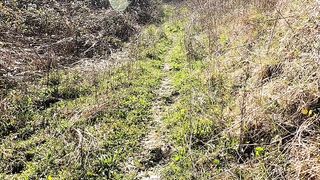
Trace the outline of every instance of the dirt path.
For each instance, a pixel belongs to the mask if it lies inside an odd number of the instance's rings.
[[[157,93],[157,99],[153,103],[153,120],[150,125],[150,131],[142,142],[142,146],[144,147],[144,152],[142,152],[143,156],[146,158],[143,162],[144,166],[145,166],[145,170],[139,173],[137,177],[138,179],[149,180],[157,180],[161,179],[161,171],[167,162],[172,152],[170,145],[166,141],[163,135],[164,126],[162,122],[163,118],[172,104],[174,103],[178,95],[174,93],[173,87],[172,86],[170,77],[167,75],[162,81],[161,85]],[[171,68],[167,62],[164,66],[163,71],[168,74]]]

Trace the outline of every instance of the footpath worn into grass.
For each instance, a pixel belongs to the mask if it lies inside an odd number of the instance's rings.
[[[160,57],[164,63],[163,71],[164,77],[161,83],[160,87],[157,91],[157,97],[153,104],[153,117],[152,115],[153,120],[150,122],[149,131],[148,135],[144,138],[141,144],[145,150],[142,154],[144,167],[144,170],[139,173],[138,178],[145,179],[162,179],[162,172],[164,168],[167,164],[173,151],[172,146],[168,140],[166,136],[167,131],[164,129],[166,128],[163,122],[164,118],[170,110],[179,97],[179,93],[174,90],[172,82],[172,71],[173,69],[170,62],[173,55],[176,44],[180,44],[180,41],[182,41],[181,36],[179,36],[180,29],[179,25],[176,26],[172,24],[168,23],[160,27],[162,32],[166,34],[167,41],[171,42],[169,47],[164,55]]]
[[[169,77],[165,76],[161,83],[160,87],[157,91],[157,97],[153,104],[152,110],[153,112],[152,120],[149,125],[149,132],[146,137],[142,140],[141,144],[145,151],[141,155],[144,160],[141,161],[145,166],[143,171],[139,172],[138,178],[145,179],[161,179],[161,171],[163,167],[166,163],[167,159],[170,155],[171,148],[163,135],[163,130],[164,126],[162,121],[164,115],[168,110],[169,106],[174,102],[171,81]],[[166,74],[170,69],[169,64],[165,64],[163,70]]]
[[[135,61],[104,71],[95,71],[91,73],[85,73],[74,70],[52,72],[37,85],[32,85],[24,90],[11,91],[7,97],[8,103],[6,109],[1,115],[0,172],[0,179],[33,179],[38,178],[61,179],[78,179],[82,178],[89,179],[105,178],[112,179],[133,179],[143,172],[151,172],[150,168],[155,166],[154,161],[164,161],[164,154],[167,144],[162,136],[163,126],[161,122],[167,107],[173,103],[171,81],[169,75],[170,68],[165,59],[173,45],[172,38],[178,29],[172,24],[158,27],[152,26],[146,29],[143,36],[149,39],[141,39],[142,43],[137,48],[140,52]],[[148,45],[148,49],[143,45],[143,40]],[[160,154],[156,151],[160,147]],[[155,157],[161,154],[161,158]],[[155,175],[160,177],[159,172]]]
[[[74,70],[52,72],[37,85],[32,85],[22,90],[10,91],[6,99],[5,111],[0,114],[0,179],[173,179],[293,179],[300,177],[317,178],[319,168],[318,157],[319,112],[318,63],[312,56],[317,43],[313,40],[307,43],[310,47],[294,43],[297,35],[305,36],[304,30],[297,34],[287,28],[281,27],[274,35],[274,43],[270,44],[269,30],[275,26],[267,20],[274,17],[267,12],[261,12],[254,8],[248,10],[247,16],[239,17],[226,14],[225,21],[232,24],[222,24],[217,35],[217,53],[213,56],[209,35],[198,23],[186,21],[190,15],[187,9],[174,10],[166,6],[162,24],[147,26],[139,37],[137,45],[131,49],[135,56],[134,60],[110,69],[99,69],[90,73]],[[309,4],[299,19],[294,21],[294,25],[311,33],[310,37],[316,37],[316,19],[308,15],[315,5]],[[231,33],[236,26],[244,27],[241,33]],[[304,6],[292,4],[288,10]],[[287,56],[291,46],[297,50]],[[288,37],[282,38],[286,32]],[[287,92],[293,95],[288,97]]]

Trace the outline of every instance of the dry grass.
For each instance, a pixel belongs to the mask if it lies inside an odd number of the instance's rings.
[[[319,126],[320,114],[320,89],[319,20],[319,3],[315,1],[240,1],[232,0],[228,1],[190,1],[189,6],[193,11],[187,29],[190,39],[199,36],[199,30],[205,34],[207,41],[202,41],[202,46],[208,47],[207,60],[210,65],[208,69],[209,74],[224,74],[225,87],[231,81],[233,85],[232,95],[235,99],[236,106],[225,107],[222,119],[230,118],[234,120],[229,127],[213,137],[209,142],[213,142],[221,137],[220,135],[239,140],[237,162],[225,162],[228,164],[217,177],[224,179],[239,177],[239,171],[242,178],[249,179],[319,179],[318,172],[320,165],[318,148],[320,143],[318,136],[320,132]],[[193,54],[204,49],[187,43],[186,49]],[[256,147],[262,147],[267,154],[262,158],[255,157]]]
[[[87,170],[86,177],[123,177],[129,167],[122,167],[128,154],[138,154],[140,141],[147,131],[146,123],[150,114],[148,108],[154,96],[154,89],[162,79],[161,66],[167,60],[172,68],[166,75],[172,79],[172,85],[179,98],[170,108],[170,112],[162,119],[166,127],[161,130],[171,141],[173,152],[164,173],[167,179],[319,179],[320,162],[319,158],[320,138],[320,85],[319,2],[312,0],[289,1],[285,0],[229,0],[205,1],[195,0],[185,1],[190,11],[184,8],[173,18],[168,18],[162,27],[151,26],[140,37],[137,48],[131,48],[134,59],[150,60],[128,63],[112,71],[105,69],[112,69],[118,60],[128,56],[127,52],[113,53],[116,48],[123,47],[122,42],[130,39],[130,34],[136,30],[135,19],[143,24],[151,20],[153,15],[144,13],[149,1],[138,0],[131,2],[131,8],[124,14],[100,9],[99,1],[94,1],[93,8],[81,8],[73,12],[73,22],[79,24],[60,27],[58,20],[48,25],[45,32],[30,28],[26,33],[32,36],[31,40],[25,36],[17,41],[16,49],[9,46],[7,42],[1,43],[0,51],[6,59],[17,59],[6,64],[0,61],[0,73],[10,77],[16,68],[18,73],[45,71],[78,62],[94,62],[76,66],[81,73],[74,71],[56,79],[53,72],[46,79],[48,90],[43,83],[44,95],[34,89],[14,92],[9,96],[0,100],[0,110],[8,113],[0,114],[6,121],[0,122],[0,126],[3,130],[3,154],[9,164],[3,163],[1,167],[10,175],[19,176],[22,171],[28,169],[23,176],[27,177],[30,169],[32,175],[46,178],[50,173],[42,170],[62,173],[57,177],[83,176],[83,169]],[[29,159],[28,141],[41,150],[35,150],[40,158],[33,161],[44,163],[33,169],[25,166],[23,159]],[[69,34],[66,39],[57,35],[50,42],[53,49],[47,48],[48,38],[44,33],[52,33],[56,27],[59,33]],[[0,33],[0,41],[13,40],[19,34]],[[26,46],[25,42],[37,42],[45,50],[44,54],[39,53],[37,48]],[[102,59],[107,51],[116,59],[113,63],[103,60],[95,64],[95,60]],[[24,149],[20,149],[19,144],[9,140],[17,137]],[[103,19],[96,15],[100,13],[113,18]],[[90,17],[83,17],[82,11],[92,13]],[[175,10],[167,9],[166,14],[174,15]],[[4,85],[9,86],[12,82],[6,77]],[[89,19],[97,20],[91,24],[84,23]],[[52,153],[55,164],[50,167],[51,159]],[[18,69],[21,62],[29,65],[22,65],[23,70]],[[53,139],[48,142],[43,141],[48,136]],[[62,141],[71,146],[64,148]],[[138,12],[137,16],[131,16],[133,11]],[[34,125],[35,129],[28,127],[29,123]],[[11,27],[12,18],[6,26]],[[112,29],[102,30],[106,25]],[[113,26],[116,22],[121,22],[119,26]],[[94,65],[99,65],[104,68],[98,68]],[[17,17],[15,23],[21,21]],[[123,144],[127,145],[123,152]],[[7,147],[15,147],[12,151]],[[60,152],[61,148],[68,152]],[[49,106],[43,107],[42,102]]]
[[[89,59],[97,61],[101,59],[107,59],[114,52],[121,50],[126,42],[140,30],[141,26],[158,20],[160,16],[159,7],[155,1],[149,1],[145,4],[144,1],[132,1],[128,8],[123,12],[118,12],[111,9],[108,1],[94,0],[60,2],[62,1],[45,1],[37,2],[30,0],[24,1],[8,1],[0,3],[0,17],[2,21],[0,28],[0,55],[2,58],[0,62],[0,88],[6,90],[19,85],[23,85],[25,81],[32,81],[52,69],[60,69],[72,66],[77,62]],[[5,94],[1,93],[1,97]]]

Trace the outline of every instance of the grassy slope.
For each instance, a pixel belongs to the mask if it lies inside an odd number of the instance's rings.
[[[150,108],[154,95],[153,91],[159,84],[161,77],[160,69],[162,65],[160,61],[139,61],[132,65],[129,77],[127,73],[128,67],[122,67],[115,70],[111,76],[102,74],[97,80],[97,84],[88,84],[87,92],[72,100],[63,100],[44,110],[37,109],[34,102],[38,98],[42,98],[38,90],[29,92],[29,98],[12,92],[12,97],[16,102],[11,112],[16,114],[16,118],[6,121],[6,125],[16,128],[1,139],[1,169],[3,178],[15,177],[19,179],[25,177],[46,177],[50,176],[59,178],[95,177],[121,177],[125,170],[120,165],[135,151],[139,151],[139,141],[146,132],[145,125],[150,117]],[[57,85],[60,90],[68,93],[75,88],[84,88],[86,78],[72,74],[67,79],[74,78],[74,85],[69,82]],[[46,94],[50,89],[45,88],[42,93]]]
[[[82,177],[90,178],[105,177],[121,178],[126,170],[121,166],[132,153],[139,150],[139,141],[147,131],[145,128],[151,114],[150,107],[155,95],[154,91],[159,85],[162,75],[161,69],[163,65],[160,60],[148,60],[144,59],[129,64],[106,72],[97,72],[92,75],[86,75],[79,72],[59,72],[50,75],[49,80],[44,80],[44,83],[37,86],[28,88],[26,92],[12,91],[8,98],[12,100],[1,124],[1,177],[6,178],[45,178],[49,176],[60,179],[66,179]],[[59,102],[49,105],[50,99],[54,99],[59,97]]]
[[[29,95],[25,97],[24,92],[11,92],[12,104],[8,109],[6,124],[0,126],[5,133],[1,141],[1,169],[4,173],[0,177],[9,178],[35,177],[72,178],[83,177],[90,178],[133,178],[136,174],[125,167],[128,158],[141,150],[140,141],[148,131],[147,124],[151,114],[151,103],[154,98],[154,93],[164,75],[161,70],[165,58],[172,68],[169,73],[175,89],[181,95],[163,120],[166,127],[163,132],[171,141],[174,151],[163,173],[164,179],[210,179],[214,178],[225,179],[256,179],[305,177],[317,177],[318,157],[317,152],[319,141],[315,136],[320,133],[317,124],[319,117],[313,106],[303,107],[306,103],[316,101],[320,92],[315,83],[319,78],[317,62],[311,57],[305,58],[308,53],[299,43],[292,43],[296,36],[304,36],[303,32],[309,30],[311,41],[306,44],[310,45],[311,55],[316,44],[312,41],[314,33],[313,25],[317,19],[308,13],[313,4],[306,4],[300,14],[302,18],[292,22],[292,27],[283,26],[276,31],[271,46],[267,47],[273,23],[260,23],[273,16],[252,9],[241,21],[242,32],[234,35],[230,26],[222,26],[219,41],[223,53],[219,56],[207,57],[205,52],[208,48],[208,40],[205,33],[195,28],[196,39],[204,46],[193,47],[195,52],[201,52],[197,59],[189,59],[190,47],[186,44],[188,39],[192,38],[186,28],[190,25],[188,21],[174,18],[166,21],[161,27],[152,26],[146,29],[140,40],[138,61],[111,71],[93,74],[94,79],[72,72],[57,76],[53,74],[50,78],[49,88],[44,84],[27,90]],[[57,94],[63,100],[44,109],[41,104]],[[228,45],[240,46],[249,41],[255,42],[250,53],[240,48],[233,48]],[[300,2],[289,3],[285,12],[290,15],[289,11],[301,6]],[[281,64],[282,70],[265,74],[265,69],[268,73],[275,64]],[[182,9],[178,18],[185,17],[190,13]],[[140,165],[139,158],[134,158],[136,166]],[[290,93],[290,98],[280,95]],[[287,31],[294,26],[295,32]],[[290,54],[289,60],[284,54]],[[270,53],[265,54],[266,47]],[[308,154],[307,160],[302,158]],[[300,78],[294,77],[300,73]],[[311,163],[316,168],[310,168]],[[174,13],[168,10],[167,14]]]
[[[0,56],[2,57],[0,61],[0,97],[1,101],[9,90],[23,87],[44,76],[49,71],[53,71],[57,69],[72,67],[83,62],[92,61],[100,62],[102,60],[109,60],[114,53],[122,49],[136,35],[140,32],[142,26],[159,21],[161,17],[161,10],[158,2],[152,0],[145,3],[140,2],[139,0],[130,2],[118,1],[113,1],[123,12],[119,12],[112,9],[108,0],[82,0],[62,1],[46,0],[42,1],[28,0],[21,1],[0,1],[0,15],[1,19],[0,30]]]
[[[295,18],[279,20],[275,26],[275,21],[269,20],[279,17],[278,13],[261,11],[253,7],[248,7],[248,11],[242,16],[222,16],[222,24],[218,25],[217,56],[206,56],[204,49],[214,48],[209,46],[206,37],[206,31],[201,31],[197,25],[190,30],[190,26],[195,25],[193,21],[187,22],[180,43],[177,43],[170,60],[172,65],[178,72],[172,74],[176,89],[180,94],[179,102],[175,104],[172,110],[165,119],[169,131],[168,135],[172,140],[176,150],[164,173],[166,179],[210,179],[214,178],[223,179],[267,179],[318,178],[319,156],[317,149],[319,145],[319,110],[320,104],[319,93],[319,55],[317,51],[319,44],[316,40],[319,19],[316,15],[316,2],[296,1],[286,3],[281,10],[284,17],[292,16]],[[199,58],[189,58],[189,52],[200,53]],[[189,47],[188,40],[193,41],[193,47]]]
[[[6,179],[35,179],[40,178],[69,179],[90,178],[94,179],[105,178],[120,179],[124,178],[131,179],[136,175],[137,171],[129,170],[128,161],[133,159],[133,165],[139,167],[141,159],[135,156],[142,150],[141,141],[148,131],[149,122],[152,115],[151,108],[152,102],[155,98],[155,93],[164,75],[162,71],[165,55],[169,49],[172,41],[166,37],[171,31],[161,27],[151,26],[142,33],[140,43],[137,47],[133,47],[133,51],[138,51],[137,60],[113,69],[100,72],[94,71],[90,73],[79,72],[75,70],[53,72],[39,84],[31,86],[23,90],[11,91],[5,100],[12,103],[7,104],[6,111],[1,115],[2,121],[1,126],[0,177]]]

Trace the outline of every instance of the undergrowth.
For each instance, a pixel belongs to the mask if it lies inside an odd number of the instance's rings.
[[[249,3],[243,6],[246,9],[241,16],[236,16],[238,10],[236,6],[229,9],[216,3],[211,10],[221,12],[231,10],[231,14],[215,14],[212,19],[205,19],[200,23],[193,20],[205,14],[207,10],[190,7],[198,13],[182,10],[185,14],[173,20],[172,24],[183,24],[174,30],[174,35],[170,36],[174,45],[167,57],[172,68],[170,74],[179,97],[164,120],[167,129],[163,131],[171,140],[175,150],[163,173],[165,179],[263,179],[318,178],[317,171],[319,164],[316,159],[319,158],[315,149],[319,143],[315,138],[319,132],[319,85],[318,66],[319,55],[315,53],[320,44],[311,39],[315,38],[316,32],[315,2],[305,5],[301,2],[283,2],[279,1],[276,9],[270,4],[258,6]],[[303,37],[305,31],[309,31],[310,40]],[[216,22],[215,26],[210,26],[211,20]],[[191,21],[180,20],[184,18]]]
[[[94,81],[90,77],[81,75],[77,72],[57,72],[50,75],[48,79],[44,79],[43,84],[27,88],[24,92],[12,91],[7,98],[11,100],[5,112],[1,114],[1,177],[7,179],[13,178],[22,179],[35,179],[39,178],[68,179],[90,178],[95,179],[101,177],[116,179],[122,179],[127,170],[124,165],[133,152],[140,151],[140,141],[147,131],[146,125],[150,118],[151,103],[155,97],[154,91],[158,86],[163,75],[161,71],[163,64],[158,60],[153,59],[149,60],[141,60],[109,71],[97,73]]]
[[[319,179],[319,118],[320,108],[319,85],[319,44],[316,40],[318,29],[317,3],[313,1],[222,1],[226,4],[212,3],[206,9],[196,0],[188,8],[164,8],[165,19],[162,25],[149,25],[138,39],[137,45],[131,49],[136,59],[117,68],[85,75],[79,72],[67,71],[53,72],[39,84],[20,90],[10,91],[7,97],[9,103],[1,115],[0,135],[0,177],[7,179],[14,178],[83,179],[134,179],[141,170],[141,157],[134,157],[142,151],[141,141],[149,131],[152,114],[152,103],[156,97],[155,93],[164,77],[170,78],[177,99],[168,108],[168,112],[162,120],[165,128],[160,129],[172,150],[165,162],[162,174],[163,179]],[[170,64],[170,70],[166,73],[162,69],[165,62]]]

